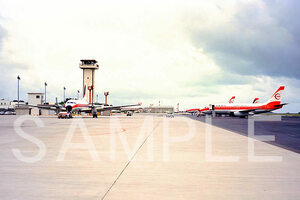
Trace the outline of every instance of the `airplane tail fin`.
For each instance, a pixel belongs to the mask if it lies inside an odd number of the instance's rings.
[[[83,91],[83,99],[85,97],[86,93],[86,86],[85,84]]]
[[[84,101],[88,102],[87,88],[85,84],[83,90],[83,95],[82,100],[84,100]]]
[[[253,104],[258,103],[259,98],[255,98],[253,102]]]
[[[229,103],[234,103],[235,97],[234,95],[229,101]]]
[[[283,91],[285,87],[284,86],[280,86],[278,90],[274,93],[268,101],[269,102],[280,102],[282,97]]]

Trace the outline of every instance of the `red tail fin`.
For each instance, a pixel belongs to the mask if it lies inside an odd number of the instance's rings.
[[[283,92],[283,91],[285,87],[284,86],[280,86],[278,90],[274,93],[268,101],[269,102],[279,101],[280,103],[281,99],[282,96]]]
[[[258,103],[259,98],[255,98],[253,102],[253,104]]]
[[[229,101],[229,103],[234,103],[235,97],[234,95]]]

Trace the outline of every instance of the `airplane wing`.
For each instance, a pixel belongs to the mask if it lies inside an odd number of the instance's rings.
[[[195,108],[197,109],[191,109],[185,111],[191,113],[200,111],[200,108]]]
[[[58,112],[62,111],[66,111],[66,108],[63,107],[55,104],[46,104],[44,105],[36,105],[38,106],[32,105],[27,105],[30,107],[35,107],[41,109],[52,110]]]
[[[120,110],[125,107],[138,106],[142,105],[141,104],[141,103],[137,104],[129,105],[111,106],[107,106],[99,105],[95,104],[97,105],[92,105],[85,107],[80,108],[79,111],[80,112],[88,113],[92,113],[93,109],[95,109],[97,113],[98,112],[110,110]],[[67,109],[63,107],[62,110],[66,110]],[[43,107],[38,107],[41,108]]]
[[[114,106],[97,107],[96,106],[96,110],[99,112],[100,111],[115,110],[120,110],[125,107],[139,106],[142,104],[140,103],[138,104],[128,105]]]
[[[242,110],[238,111],[242,113],[247,113],[257,110],[257,108],[254,109]]]

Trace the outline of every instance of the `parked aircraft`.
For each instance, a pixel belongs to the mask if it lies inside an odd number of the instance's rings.
[[[255,101],[251,104],[235,104],[231,103],[227,104],[211,104],[208,106],[202,109],[191,109],[186,111],[188,112],[192,112],[190,111],[197,112],[201,115],[209,114],[213,114],[213,113],[221,115],[225,115],[241,117],[246,117],[249,115],[264,113],[276,110],[281,108],[288,103],[281,103],[281,99],[283,91],[285,87],[284,86],[280,86],[267,102],[263,103],[256,103],[257,99],[256,97]]]
[[[198,113],[199,115],[199,112],[200,108],[194,108],[196,109],[192,109],[186,110],[186,112],[193,113]],[[236,96],[232,96],[228,102],[229,103],[234,103],[235,97]]]
[[[68,100],[63,106],[57,105],[59,104],[47,105],[48,104],[35,106],[32,107],[37,107],[41,109],[53,110],[57,113],[64,111],[67,112],[70,117],[72,113],[82,113],[80,112],[88,113],[92,113],[93,118],[97,118],[97,112],[100,112],[110,110],[120,110],[123,108],[134,106],[139,106],[142,104],[141,103],[129,105],[122,105],[118,106],[106,105],[95,103],[88,103],[84,98],[80,100],[72,99]]]

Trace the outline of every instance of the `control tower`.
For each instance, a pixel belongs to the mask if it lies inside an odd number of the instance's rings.
[[[83,71],[83,98],[89,103],[94,103],[94,93],[95,77],[95,70],[97,70],[99,69],[99,65],[98,65],[96,60],[95,60],[83,59],[85,60],[80,60],[81,62],[79,65],[79,66]]]

